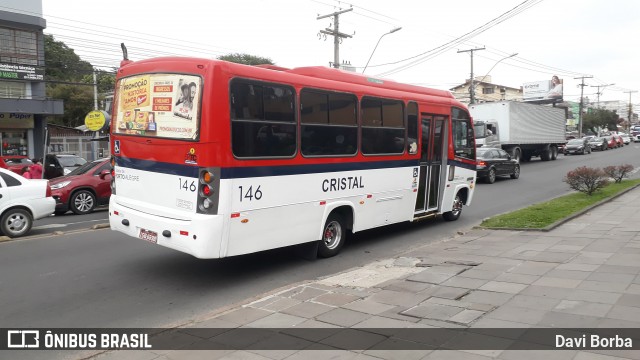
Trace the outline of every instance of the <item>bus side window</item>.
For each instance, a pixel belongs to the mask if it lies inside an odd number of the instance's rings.
[[[418,108],[416,102],[410,102],[407,107],[407,135],[408,139],[407,146],[407,151],[411,154],[416,154],[418,151],[418,145],[417,141],[418,137]]]
[[[256,81],[241,79],[233,79],[230,88],[232,143],[233,154],[237,157],[255,158],[260,157],[290,157],[295,154],[296,148],[297,128],[293,109],[294,97],[294,92],[292,88],[282,85],[261,83]]]

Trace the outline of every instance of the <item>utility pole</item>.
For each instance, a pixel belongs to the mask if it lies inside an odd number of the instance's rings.
[[[586,85],[584,83],[584,79],[587,78],[593,78],[593,76],[584,76],[580,77],[573,78],[575,79],[581,79],[581,84],[577,85],[581,87],[581,93],[579,107],[579,119],[578,136],[582,138],[582,133],[583,123],[582,119],[583,107],[583,94],[584,88]]]
[[[326,35],[334,36],[334,56],[333,67],[338,69],[340,65],[339,54],[339,45],[342,38],[350,38],[353,36],[339,32],[339,15],[353,10],[353,8],[349,8],[344,10],[338,11],[331,14],[323,15],[317,17],[317,21],[318,20],[333,16],[333,29],[327,28],[324,30],[320,30],[319,32]]]
[[[473,52],[476,51],[481,50],[485,50],[485,47],[481,48],[477,48],[466,50],[461,50],[457,51],[457,53],[468,52],[470,52],[471,64],[471,68],[470,77],[471,85],[469,90],[470,94],[470,104],[474,104],[475,102],[475,89],[474,82],[473,61]]]
[[[94,110],[98,110],[98,95],[97,82],[97,78],[95,68],[93,71],[93,78],[94,96]]]
[[[601,86],[603,88],[607,86],[612,86],[616,84],[614,83],[610,84],[602,85],[590,85],[590,87],[595,87],[598,89],[597,92],[597,106],[599,109],[599,99],[601,94],[600,90]]]
[[[639,91],[627,91],[624,93],[629,93],[629,100],[628,119],[628,128],[629,130],[631,125],[632,119],[632,114],[633,116],[632,108],[632,104],[631,99],[632,93],[635,93]]]

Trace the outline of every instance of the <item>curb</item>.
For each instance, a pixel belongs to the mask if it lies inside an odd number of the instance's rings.
[[[101,224],[96,224],[88,228],[77,229],[68,231],[67,232],[58,230],[53,232],[44,234],[32,235],[27,234],[24,236],[15,238],[11,238],[7,236],[0,236],[0,243],[12,241],[30,240],[35,239],[43,238],[53,236],[58,236],[68,234],[72,234],[82,232],[89,230],[97,230],[110,228],[110,223],[103,223]]]
[[[609,202],[639,187],[640,187],[640,184],[636,184],[608,198],[604,199],[581,210],[565,217],[543,228],[511,228],[483,227],[479,225],[473,228],[475,229],[486,230],[496,230],[519,231],[533,231],[548,232],[565,223],[578,217],[599,206]]]

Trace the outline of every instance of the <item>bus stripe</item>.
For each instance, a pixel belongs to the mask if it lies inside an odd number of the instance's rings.
[[[414,167],[419,166],[419,160],[392,160],[390,161],[362,162],[336,163],[310,164],[304,165],[266,166],[238,167],[221,168],[221,178],[226,179],[257,177],[294,175],[321,173],[367,170],[389,168]],[[129,168],[133,168],[141,170],[190,177],[198,177],[198,167],[193,165],[177,164],[147,160],[121,157],[116,157],[116,165]]]
[[[396,160],[392,161],[339,163],[279,166],[236,167],[230,168],[222,168],[221,175],[222,178],[236,178],[257,177],[291,175],[348,171],[366,170],[373,169],[419,166],[418,160]],[[116,157],[116,165],[131,168],[136,168],[141,170],[191,177],[198,177],[198,167],[190,165],[177,164],[121,157]],[[455,160],[448,160],[448,165],[474,170],[476,169],[475,164],[469,164]]]

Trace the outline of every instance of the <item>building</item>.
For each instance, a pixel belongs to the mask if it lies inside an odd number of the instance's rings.
[[[487,102],[491,102],[504,100],[515,101],[522,101],[523,96],[523,92],[521,88],[516,88],[492,83],[491,75],[475,77],[474,83],[475,91],[474,96],[476,103]],[[464,83],[455,87],[450,89],[455,98],[460,101],[467,104],[470,102],[470,92],[471,82],[468,78]]]
[[[42,17],[42,0],[4,0],[0,11],[0,155],[25,155],[31,157],[43,157],[45,148],[47,115],[58,115],[63,113],[63,101],[46,98],[44,77],[45,67],[43,30],[46,26],[46,22]]]

